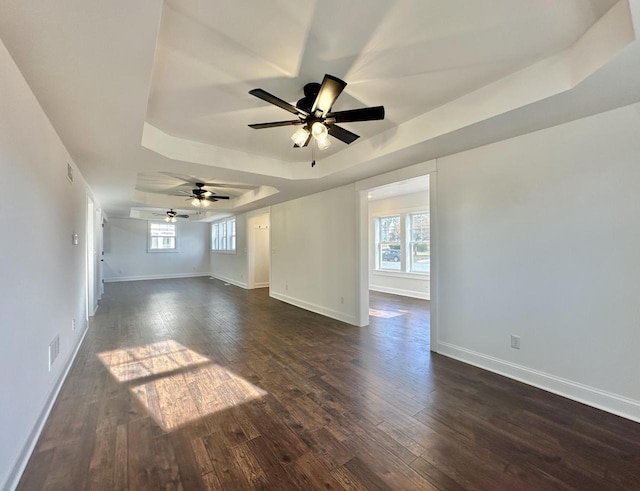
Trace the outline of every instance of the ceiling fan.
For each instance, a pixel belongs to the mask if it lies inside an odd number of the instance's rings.
[[[343,111],[331,112],[332,106],[345,87],[347,83],[331,75],[325,74],[322,84],[314,83],[309,83],[304,86],[304,97],[298,101],[295,106],[259,88],[249,91],[250,94],[296,115],[298,119],[268,123],[250,124],[250,128],[259,129],[293,125],[303,125],[291,137],[294,142],[294,148],[304,147],[308,145],[313,136],[320,150],[328,148],[331,144],[327,136],[330,135],[348,144],[360,137],[335,123],[343,123],[376,120],[384,119],[385,112],[383,106],[370,107]]]
[[[165,221],[168,222],[175,223],[177,220],[177,218],[183,218],[188,219],[190,215],[178,214],[175,210],[171,209],[165,213],[153,213],[153,215],[161,216],[165,216]]]
[[[227,200],[231,198],[228,196],[222,196],[208,190],[204,189],[204,185],[216,185],[214,184],[208,184],[197,182],[195,184],[196,188],[192,189],[190,193],[186,191],[178,191],[178,196],[190,196],[186,199],[191,201],[191,205],[195,207],[208,207],[213,202],[224,199]]]

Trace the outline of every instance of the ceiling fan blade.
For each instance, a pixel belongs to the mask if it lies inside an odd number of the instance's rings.
[[[207,187],[220,188],[243,189],[253,189],[257,186],[252,185],[229,182],[231,183],[222,183],[218,182],[218,183],[213,182],[211,183],[205,183],[206,188]]]
[[[311,134],[309,133],[306,140],[302,146],[295,144],[294,143],[293,148],[300,148],[308,146],[309,143],[311,139]]]
[[[359,136],[341,127],[334,124],[330,124],[332,125],[328,125],[328,134],[342,141],[348,145],[360,137]]]
[[[177,194],[170,194],[173,196],[191,196],[192,194],[191,192],[187,192],[179,189]]]
[[[337,123],[356,122],[361,121],[380,120],[384,119],[385,113],[384,106],[377,106],[375,107],[370,107],[336,112],[327,114],[326,121],[328,124]]]
[[[347,85],[347,83],[333,76],[326,74],[324,78],[316,99],[312,107],[312,114],[319,110],[323,116],[329,112],[335,101]]]
[[[291,120],[289,121],[283,121],[266,123],[254,124],[249,124],[248,126],[254,129],[259,129],[276,127],[294,125],[299,125],[304,123],[299,120]]]
[[[171,178],[178,181],[182,181],[180,185],[186,185],[193,181],[194,181],[194,177],[189,175],[176,173],[174,172],[163,172],[160,174],[162,174]]]
[[[230,197],[229,196],[225,196],[214,195],[204,198],[211,201],[216,201],[221,199],[226,200],[230,199]]]
[[[248,92],[252,95],[272,104],[273,104],[294,114],[308,116],[308,113],[281,99],[263,90],[264,89],[254,89]]]
[[[177,217],[182,218],[189,218],[189,215],[176,215]]]

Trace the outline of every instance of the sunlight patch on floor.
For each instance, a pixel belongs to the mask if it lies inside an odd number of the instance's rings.
[[[98,357],[118,381],[123,382],[174,371],[186,367],[209,362],[209,359],[187,348],[173,340],[169,340],[131,348],[125,348],[99,353]]]
[[[385,319],[392,318],[404,315],[410,311],[404,310],[385,310],[370,308],[369,311],[369,315],[374,317],[385,318]]]
[[[132,387],[131,391],[145,407],[149,413],[164,431],[170,431],[190,422],[214,413],[225,410],[263,396],[267,393],[221,366],[212,364],[181,373],[160,378],[150,382]]]
[[[131,382],[145,377],[148,381],[131,385],[130,390],[164,431],[170,431],[193,421],[214,413],[225,410],[263,396],[267,393],[236,374],[172,340],[138,347],[111,351],[98,354],[100,359],[119,382]]]

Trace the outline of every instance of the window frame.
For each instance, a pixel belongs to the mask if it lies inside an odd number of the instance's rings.
[[[216,253],[233,254],[237,254],[237,242],[236,238],[237,230],[237,221],[235,216],[212,222],[211,231],[211,250]]]
[[[376,240],[375,244],[376,258],[376,270],[387,272],[402,272],[403,268],[402,264],[404,255],[403,250],[403,221],[401,213],[392,213],[376,217],[375,218],[375,222]],[[381,237],[382,233],[381,221],[388,220],[397,219],[398,223],[398,229],[397,233],[399,237],[398,241],[393,241],[387,240],[383,242]],[[385,250],[397,249],[393,247],[386,247],[384,251],[383,250],[383,245],[388,245],[391,244],[398,244],[400,253],[397,261],[399,268],[391,267],[383,267],[382,262],[391,262],[393,265],[393,261],[383,261],[383,254]]]
[[[414,244],[427,242],[430,257],[431,246],[430,241],[430,210],[421,208],[414,209],[390,210],[372,215],[373,224],[373,252],[374,256],[373,265],[373,273],[384,275],[404,277],[429,277],[431,273],[429,266],[429,271],[414,271]],[[400,253],[399,268],[382,267],[382,245],[390,242],[382,242],[380,222],[383,219],[387,218],[400,217]],[[412,224],[413,216],[424,214],[429,218],[428,240],[416,241],[412,241],[413,235]]]
[[[178,223],[168,223],[164,221],[154,220],[149,220],[147,223],[147,253],[174,253],[179,252],[179,230]],[[153,239],[155,237],[162,237],[158,235],[152,235],[152,229],[153,225],[172,226],[174,230],[174,235],[172,236],[174,239],[174,244],[175,244],[173,248],[157,248],[152,247]]]
[[[407,252],[409,260],[407,265],[406,272],[413,274],[424,275],[430,275],[430,258],[431,254],[430,231],[431,226],[430,221],[430,211],[418,211],[416,212],[409,212],[406,217],[408,234],[406,243],[407,247]],[[427,256],[429,257],[429,271],[419,271],[414,270],[414,263],[416,254],[415,247],[418,244],[426,244],[426,248],[428,252]],[[414,232],[414,217],[418,215],[426,215],[428,224],[427,226],[426,239],[420,240],[414,240],[413,234]]]

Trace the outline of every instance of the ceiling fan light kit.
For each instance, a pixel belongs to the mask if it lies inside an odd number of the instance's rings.
[[[294,143],[296,148],[306,146],[308,139],[312,136],[320,150],[323,150],[329,147],[331,143],[328,137],[328,128],[322,122],[314,122],[311,127],[311,131],[310,133],[306,126],[295,131],[291,138]]]
[[[230,200],[229,196],[218,195],[211,191],[204,189],[205,183],[199,182],[195,183],[196,188],[192,189],[190,193],[185,191],[179,191],[178,195],[185,196],[189,196],[186,200],[190,202],[193,207],[200,208],[204,208],[209,207],[211,203],[223,199]]]
[[[322,84],[310,83],[304,86],[304,97],[297,102],[295,106],[259,88],[251,90],[250,94],[296,115],[298,119],[294,120],[253,124],[248,125],[254,129],[260,129],[293,125],[302,125],[291,137],[295,148],[306,147],[309,143],[312,137],[321,151],[331,146],[330,135],[348,144],[356,140],[359,136],[337,125],[336,123],[358,122],[384,119],[385,112],[383,106],[370,107],[343,111],[331,112],[332,107],[338,97],[346,87],[347,83],[331,75],[325,74]]]
[[[327,128],[324,124],[319,122],[314,122],[311,128],[311,132],[314,138],[319,139],[323,139],[327,138],[328,132]]]
[[[210,205],[210,201],[203,197],[194,197],[191,201],[192,206],[197,207],[209,207]]]
[[[291,138],[294,143],[296,147],[300,147],[304,146],[304,145],[307,140],[309,136],[309,132],[306,128],[302,127],[295,131]]]
[[[314,137],[316,142],[316,144],[319,150],[324,150],[331,146],[331,142],[328,137],[324,136],[326,137],[322,138]]]

